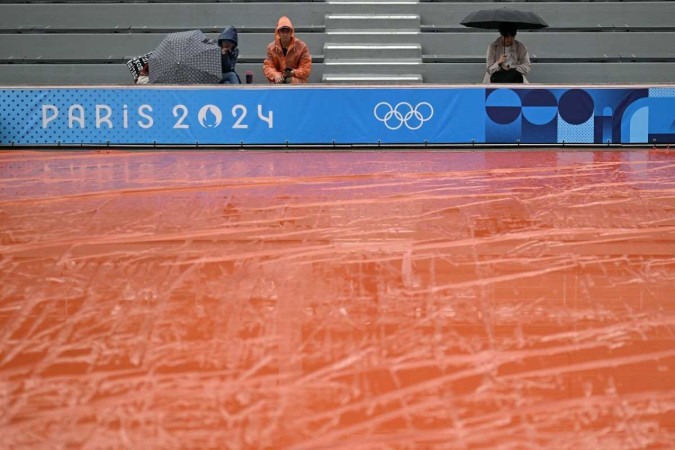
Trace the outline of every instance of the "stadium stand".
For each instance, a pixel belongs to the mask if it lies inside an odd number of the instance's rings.
[[[132,79],[125,64],[128,59],[154,49],[168,32],[198,29],[215,38],[224,25],[235,25],[240,32],[240,53],[239,72],[253,71],[255,83],[265,83],[261,68],[266,45],[271,39],[278,16],[287,15],[292,19],[298,34],[310,47],[313,59],[312,83],[479,83],[483,76],[486,45],[497,36],[496,31],[469,29],[460,25],[460,21],[473,10],[506,6],[538,12],[549,24],[549,28],[536,31],[521,31],[518,38],[528,46],[533,63],[530,81],[536,83],[659,83],[675,81],[675,55],[672,50],[675,34],[675,1],[534,1],[524,2],[373,0],[308,1],[290,0],[275,3],[250,0],[181,2],[168,0],[102,0],[89,2],[56,0],[5,0],[0,5],[0,85],[71,85],[132,84]]]

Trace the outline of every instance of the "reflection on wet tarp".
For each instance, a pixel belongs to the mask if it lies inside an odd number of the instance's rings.
[[[548,151],[510,152],[70,152],[2,152],[0,162],[0,448],[292,448],[297,449],[478,448],[667,448],[675,439],[675,154],[665,151]]]

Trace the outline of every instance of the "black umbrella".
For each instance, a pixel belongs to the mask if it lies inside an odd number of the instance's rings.
[[[190,30],[192,31],[179,32],[168,34],[149,58],[149,75],[151,83],[183,84],[187,83],[196,84],[218,83],[221,77],[221,66],[220,49],[216,43],[209,39],[199,30]]]
[[[472,12],[464,19],[460,23],[465,26],[469,27],[487,29],[497,29],[502,25],[510,25],[514,26],[518,29],[539,29],[548,27],[548,25],[540,16],[533,12],[516,10],[508,8],[499,8],[501,9],[481,10]]]

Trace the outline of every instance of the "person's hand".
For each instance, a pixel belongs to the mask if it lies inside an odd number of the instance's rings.
[[[506,54],[502,54],[497,61],[499,65],[503,65],[507,61],[508,57]]]
[[[282,84],[284,81],[284,76],[281,74],[277,74],[274,79],[274,82],[277,84]]]

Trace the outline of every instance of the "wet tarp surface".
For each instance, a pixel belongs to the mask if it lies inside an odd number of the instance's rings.
[[[516,152],[203,152],[0,152],[0,448],[292,448],[296,449],[471,448],[668,448],[675,442],[675,153],[662,150],[606,151],[546,151]]]

